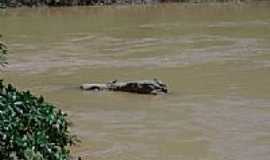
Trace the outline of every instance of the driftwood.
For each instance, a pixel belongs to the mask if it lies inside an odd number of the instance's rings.
[[[163,94],[168,93],[168,90],[167,85],[160,81],[156,79],[152,80],[147,80],[129,81],[119,82],[116,80],[108,82],[104,84],[96,83],[90,83],[81,85],[80,87],[82,90],[97,91],[107,90],[110,91],[119,91],[136,93],[145,94],[154,94],[152,95]]]

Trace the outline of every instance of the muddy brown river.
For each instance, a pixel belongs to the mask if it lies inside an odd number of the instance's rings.
[[[8,44],[10,51],[8,58],[9,64],[1,74],[6,83],[10,82],[23,90],[28,89],[37,95],[44,95],[48,101],[57,105],[69,114],[70,119],[73,123],[72,132],[77,134],[83,140],[80,144],[72,148],[72,154],[87,160],[269,160],[270,154],[270,13],[270,3],[260,3],[258,4],[176,4],[145,6],[80,7],[56,8],[24,8],[0,10],[0,33],[4,35],[4,39]],[[149,79],[158,78],[169,84],[169,94],[164,96],[154,96],[112,92],[85,92],[78,89],[79,85],[86,82],[104,82],[115,79],[122,80]]]

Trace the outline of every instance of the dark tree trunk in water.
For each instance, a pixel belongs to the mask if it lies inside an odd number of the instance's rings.
[[[80,87],[82,90],[97,91],[105,90],[112,91],[118,91],[135,93],[146,94],[151,94],[155,95],[160,94],[164,94],[168,93],[168,90],[167,85],[156,79],[152,80],[146,80],[132,81],[118,82],[117,80],[109,82],[104,84],[94,83],[90,83],[81,85]]]

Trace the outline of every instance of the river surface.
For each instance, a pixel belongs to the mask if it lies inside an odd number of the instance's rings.
[[[5,83],[12,83],[22,90],[30,89],[35,95],[44,95],[48,101],[57,105],[69,114],[69,118],[73,123],[72,132],[77,134],[83,142],[72,148],[72,154],[86,160],[269,160],[270,154],[270,22],[270,4],[249,4],[175,4],[144,6],[80,7],[60,8],[43,8],[35,9],[23,8],[0,11],[0,32],[10,48],[10,53],[8,57],[9,64],[1,74],[5,79]],[[168,84],[170,93],[164,96],[154,96],[112,92],[87,92],[77,89],[80,84],[88,82],[104,82],[115,79],[123,80],[150,79],[159,78]]]

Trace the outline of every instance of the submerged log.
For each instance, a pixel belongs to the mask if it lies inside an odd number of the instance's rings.
[[[166,84],[165,84],[159,80],[155,79],[151,80],[147,80],[129,81],[119,82],[116,80],[103,84],[95,83],[90,83],[81,85],[80,87],[82,90],[97,91],[105,90],[112,91],[119,91],[136,93],[145,94],[151,94],[155,95],[160,94],[164,94],[168,93],[168,89]]]

